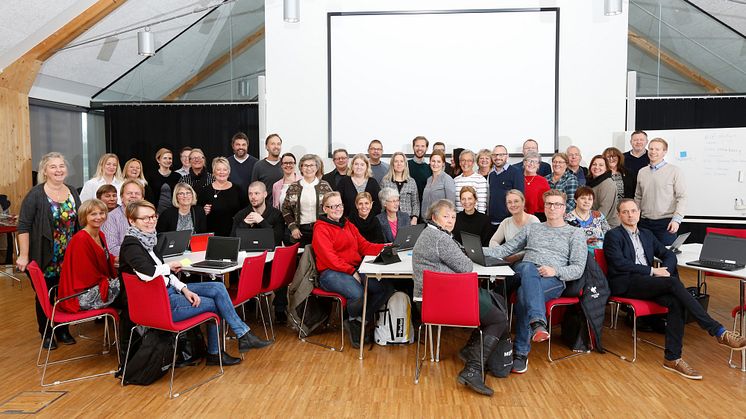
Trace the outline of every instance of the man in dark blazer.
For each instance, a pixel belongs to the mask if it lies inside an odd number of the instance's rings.
[[[676,372],[689,379],[702,379],[701,375],[681,358],[684,330],[684,315],[687,309],[703,329],[716,338],[719,344],[735,350],[746,350],[746,338],[727,330],[709,315],[687,290],[678,277],[676,266],[677,260],[675,255],[656,239],[652,232],[637,227],[641,214],[638,206],[633,199],[622,199],[617,206],[621,225],[607,232],[604,239],[604,252],[608,267],[608,277],[612,295],[645,300],[652,300],[668,308],[666,333],[665,337],[664,368]],[[654,256],[662,261],[661,267],[653,268]]]

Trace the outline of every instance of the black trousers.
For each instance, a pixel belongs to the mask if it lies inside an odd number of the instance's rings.
[[[700,326],[713,337],[722,325],[709,316],[702,306],[686,289],[678,277],[674,276],[666,277],[655,277],[640,275],[632,275],[629,280],[629,287],[626,293],[621,296],[638,299],[651,300],[668,308],[667,321],[665,336],[665,359],[674,360],[681,358],[684,330],[684,312],[688,309]]]

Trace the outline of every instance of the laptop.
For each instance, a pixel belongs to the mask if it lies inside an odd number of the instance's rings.
[[[164,257],[168,257],[182,255],[186,250],[190,242],[191,236],[191,230],[183,230],[181,231],[175,231],[159,233],[157,243],[155,247],[155,251]]]
[[[227,237],[211,236],[208,240],[206,252],[204,261],[192,264],[191,267],[214,269],[225,269],[238,266],[237,262],[240,244],[240,238],[234,237]]]
[[[510,263],[502,259],[489,256],[485,256],[482,248],[481,237],[471,233],[465,232],[461,232],[462,243],[466,251],[467,255],[473,262],[486,267],[511,265]]]
[[[687,232],[678,236],[670,246],[669,248],[673,253],[677,254],[681,253],[680,247],[682,246],[691,233]]]
[[[272,228],[243,228],[235,230],[237,237],[240,238],[240,250],[250,252],[260,252],[265,250],[274,251],[275,247],[274,238],[274,232]]]
[[[426,224],[419,224],[415,225],[409,225],[399,228],[397,235],[392,245],[392,246],[397,248],[397,251],[405,250],[409,250],[413,248],[419,236],[426,226]]]
[[[746,239],[731,236],[709,233],[705,237],[699,260],[685,263],[688,265],[728,271],[733,271],[746,268]]]

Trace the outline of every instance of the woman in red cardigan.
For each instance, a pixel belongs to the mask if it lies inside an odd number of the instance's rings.
[[[539,153],[528,152],[523,159],[524,166],[525,204],[525,211],[529,214],[535,215],[541,221],[547,221],[544,212],[544,208],[543,193],[550,189],[547,179],[542,176],[537,174],[541,162]]]
[[[104,233],[99,230],[107,217],[108,210],[106,204],[96,198],[83,202],[78,212],[79,221],[82,229],[75,234],[69,242],[61,269],[59,292],[59,298],[65,297],[84,292],[76,297],[59,303],[65,311],[76,312],[83,310],[97,309],[109,306],[118,295],[120,290],[120,285],[114,262],[115,258],[109,254]]]
[[[365,255],[378,255],[385,245],[368,242],[359,232],[357,228],[343,216],[344,206],[339,192],[329,192],[322,198],[322,207],[325,214],[320,216],[314,226],[312,244],[316,258],[316,266],[319,273],[319,282],[322,289],[343,295],[347,300],[347,307],[349,318],[347,326],[353,348],[359,348],[359,340],[362,324],[361,320],[365,275],[357,271]],[[368,303],[366,320],[370,322],[376,310],[385,303],[393,292],[391,285],[384,281],[369,281],[368,286]]]

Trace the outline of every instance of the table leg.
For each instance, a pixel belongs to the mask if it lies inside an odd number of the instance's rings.
[[[744,322],[744,292],[746,283],[746,279],[740,279],[739,282],[739,306],[740,320],[739,329],[742,337],[746,331],[746,322]],[[741,351],[741,371],[746,373],[746,351]]]
[[[704,271],[700,270],[697,270],[697,289],[699,290],[704,280]]]
[[[362,312],[362,317],[361,324],[362,324],[360,336],[359,359],[361,360],[363,359],[364,343],[364,338],[366,326],[367,297],[368,289],[368,281],[373,278],[366,276],[364,287],[363,303]],[[380,277],[375,279],[380,280]]]

